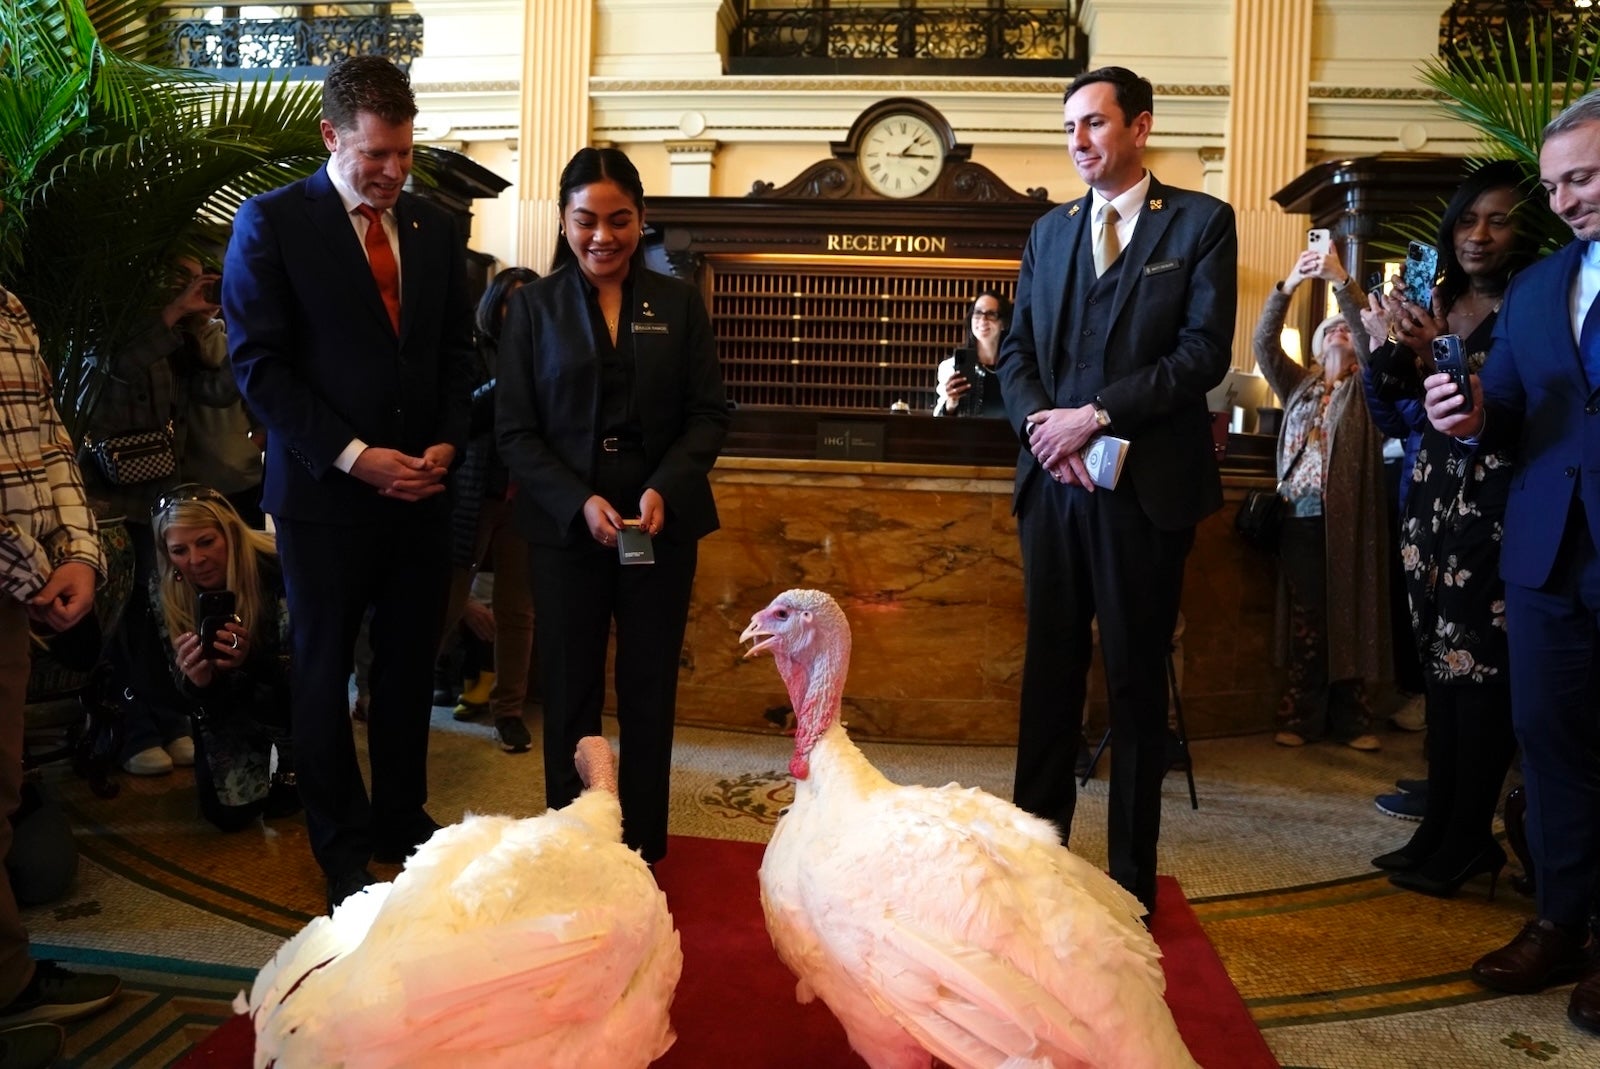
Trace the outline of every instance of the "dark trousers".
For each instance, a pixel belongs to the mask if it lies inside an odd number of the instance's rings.
[[[0,600],[0,860],[9,854],[14,839],[11,818],[19,806],[23,780],[24,714],[30,667],[29,622],[23,604],[8,596]],[[0,865],[0,1006],[11,1002],[31,980],[35,966],[29,952],[29,942],[7,872]]]
[[[1600,667],[1600,560],[1588,530],[1581,502],[1575,499],[1550,579],[1538,590],[1506,583],[1514,728],[1523,752],[1523,770],[1527,793],[1527,836],[1536,871],[1538,916],[1564,925],[1586,925],[1600,880],[1600,685],[1595,670]]]
[[[1018,513],[1027,603],[1027,632],[1014,797],[1019,807],[1057,823],[1065,843],[1069,837],[1076,804],[1075,763],[1093,641],[1091,623],[1098,615],[1112,745],[1108,840],[1109,874],[1153,909],[1162,784],[1167,767],[1167,655],[1179,605],[1186,557],[1194,541],[1193,527],[1172,531],[1155,528],[1130,489],[1089,492],[1040,477],[1028,489]]]
[[[1411,856],[1425,859],[1422,869],[1424,875],[1442,880],[1450,880],[1492,842],[1492,823],[1499,796],[1516,746],[1512,728],[1510,683],[1504,678],[1484,684],[1448,685],[1430,680],[1427,684],[1428,764],[1428,790],[1423,819],[1404,851]]]
[[[297,778],[314,856],[326,873],[334,876],[365,865],[370,859],[374,838],[404,840],[420,820],[427,795],[426,764],[434,658],[450,585],[448,517],[442,512],[417,522],[330,525],[278,519],[277,536],[292,624],[291,692]],[[370,635],[373,653],[368,738],[372,778],[370,801],[359,767],[349,712],[348,684],[356,635],[368,606],[372,608]]]
[[[678,672],[697,557],[697,543],[680,544],[657,539],[654,565],[621,566],[616,550],[587,541],[574,547],[533,546],[530,568],[544,707],[543,736],[547,805],[554,809],[570,803],[583,789],[573,760],[579,738],[602,734],[601,715],[605,697],[605,665],[612,620],[616,627],[615,685],[621,752],[617,777],[627,845],[639,850],[646,861],[654,862],[666,854],[669,789]]]

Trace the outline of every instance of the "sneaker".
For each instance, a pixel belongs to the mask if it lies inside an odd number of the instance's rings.
[[[138,752],[123,762],[123,769],[133,775],[149,776],[162,775],[172,772],[174,767],[173,758],[160,746],[153,746]]]
[[[195,749],[193,740],[191,736],[181,736],[174,739],[166,745],[165,749],[174,767],[192,767],[195,762]]]
[[[28,985],[7,1005],[0,1008],[0,1027],[37,1022],[58,1022],[75,1020],[95,1013],[107,1006],[118,994],[122,985],[118,977],[107,974],[75,973],[50,960],[40,960]]]
[[[65,1032],[59,1025],[41,1022],[0,1030],[0,1065],[10,1069],[47,1069],[55,1064],[64,1049]]]
[[[496,735],[503,750],[508,753],[526,753],[531,747],[531,736],[521,716],[498,717],[495,723]]]
[[[1428,781],[1424,779],[1402,779],[1395,780],[1395,787],[1401,794],[1410,794],[1425,795],[1428,789]]]
[[[1374,801],[1375,809],[1388,816],[1417,823],[1423,819],[1426,801],[1425,794],[1397,793],[1378,795]]]
[[[1420,694],[1413,696],[1389,716],[1390,724],[1403,731],[1414,732],[1425,730],[1426,726],[1425,711],[1426,707],[1425,696]]]
[[[1284,730],[1276,734],[1273,741],[1278,745],[1288,747],[1301,747],[1306,745],[1307,741],[1305,737],[1295,732]]]
[[[1364,734],[1345,741],[1345,745],[1355,750],[1363,752],[1376,752],[1381,750],[1382,745],[1378,737],[1372,734]]]

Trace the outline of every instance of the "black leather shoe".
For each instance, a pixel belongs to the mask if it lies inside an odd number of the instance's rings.
[[[1470,969],[1475,981],[1488,988],[1515,994],[1534,993],[1547,987],[1572,981],[1584,972],[1591,960],[1586,928],[1570,929],[1542,918],[1527,923],[1515,939],[1505,946],[1482,957]]]
[[[374,832],[372,855],[373,860],[387,864],[403,864],[416,848],[427,841],[441,826],[424,812],[419,811],[418,815],[399,829],[382,833]]]
[[[1574,988],[1569,1001],[1568,1014],[1569,1020],[1579,1028],[1592,1033],[1600,1034],[1600,970],[1592,973]]]
[[[1389,872],[1400,872],[1413,870],[1421,864],[1422,860],[1406,852],[1404,847],[1375,857],[1370,862],[1373,867]]]
[[[345,899],[376,882],[375,878],[365,867],[345,871],[327,877],[327,902],[329,915]]]

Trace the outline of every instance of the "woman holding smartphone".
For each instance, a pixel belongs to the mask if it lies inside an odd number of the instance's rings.
[[[202,814],[225,832],[241,828],[260,815],[281,816],[299,809],[292,773],[292,749],[289,743],[288,622],[285,595],[273,536],[249,528],[224,496],[210,487],[189,483],[162,494],[151,513],[158,569],[150,591],[151,613],[182,693],[190,700],[196,750],[196,782]]]
[[[720,525],[708,478],[730,422],[709,317],[701,293],[691,284],[645,269],[640,248],[645,209],[642,185],[632,162],[620,150],[584,148],[569,161],[559,182],[561,238],[550,273],[512,294],[500,339],[495,423],[500,453],[516,485],[515,527],[531,545],[530,570],[544,706],[543,741],[547,804],[553,809],[570,803],[583,789],[573,760],[579,737],[601,734],[608,636],[616,623],[615,689],[622,756],[618,780],[626,842],[652,864],[666,853],[668,792],[678,672],[700,539]],[[625,532],[651,540],[654,563],[624,564],[617,543]]]
[[[1478,874],[1497,876],[1506,858],[1491,834],[1494,811],[1514,751],[1503,586],[1498,571],[1502,524],[1514,460],[1508,451],[1482,451],[1440,434],[1421,415],[1414,425],[1422,434],[1399,538],[1413,633],[1424,669],[1428,739],[1428,789],[1422,820],[1406,845],[1373,859],[1397,887],[1446,898]],[[1430,292],[1374,298],[1363,318],[1370,335],[1387,339],[1371,356],[1372,391],[1379,405],[1423,397],[1421,379],[1433,371],[1435,341],[1445,334],[1456,336],[1440,348],[1460,350],[1468,373],[1477,373],[1487,359],[1500,302],[1513,271],[1532,259],[1533,243],[1518,226],[1521,172],[1514,162],[1496,162],[1480,168],[1463,182],[1445,209],[1438,237],[1440,276]]]
[[[993,372],[1009,322],[1010,303],[996,291],[985,288],[975,299],[970,313],[968,330],[962,348],[939,364],[936,373],[938,399],[932,412],[936,416],[1005,418],[1006,414],[999,377]]]

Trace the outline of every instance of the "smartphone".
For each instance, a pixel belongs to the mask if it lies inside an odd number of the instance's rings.
[[[956,348],[953,353],[954,365],[953,373],[964,377],[969,383],[973,383],[975,374],[974,370],[977,362],[977,350],[970,348]]]
[[[231,590],[199,592],[197,596],[198,613],[200,620],[197,630],[201,645],[201,657],[214,660],[218,653],[214,646],[219,632],[224,625],[236,619],[236,596]]]
[[[1308,231],[1307,240],[1307,247],[1308,251],[1326,254],[1331,250],[1331,231],[1326,228],[1313,228]]]
[[[1429,306],[1431,299],[1431,292],[1437,280],[1438,272],[1438,250],[1430,245],[1412,240],[1408,246],[1405,262],[1402,269],[1402,281],[1405,288],[1405,299],[1425,308]]]
[[[1384,274],[1382,270],[1372,272],[1366,277],[1365,292],[1370,293],[1380,293],[1384,284]]]
[[[1457,413],[1464,414],[1472,411],[1473,403],[1470,377],[1459,335],[1446,334],[1436,337],[1433,342],[1432,350],[1436,371],[1449,374],[1459,389],[1464,400]]]

